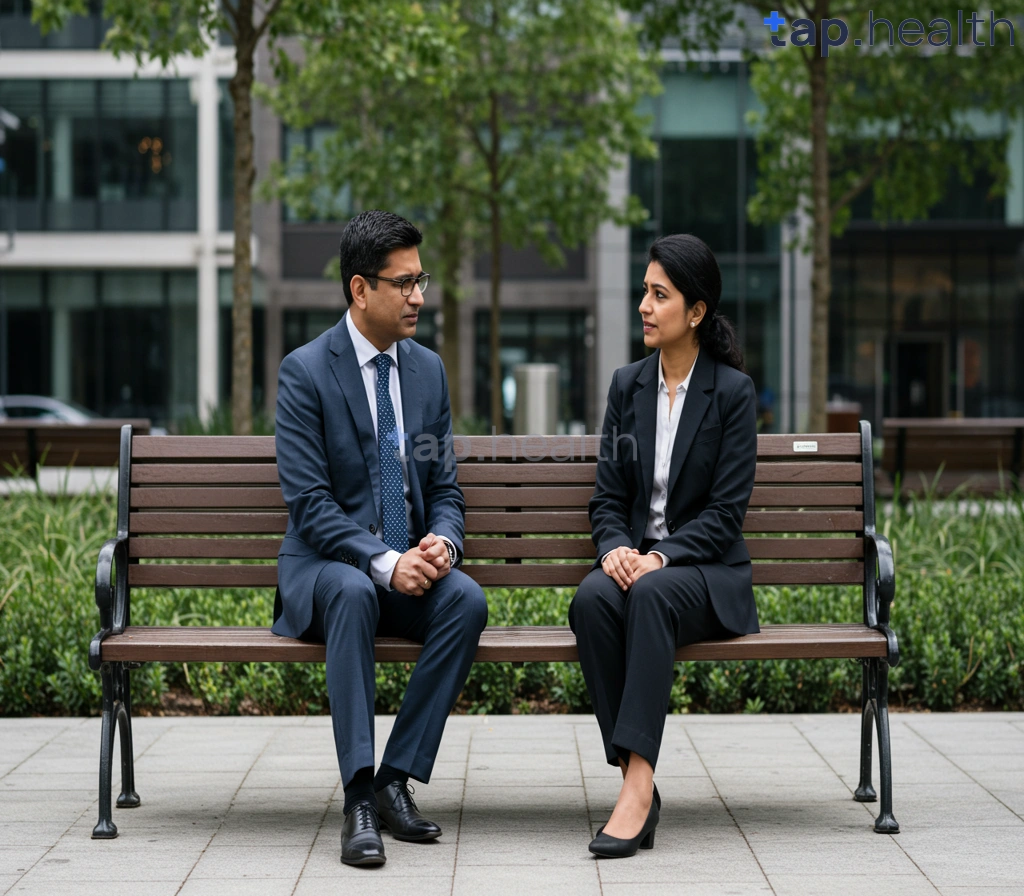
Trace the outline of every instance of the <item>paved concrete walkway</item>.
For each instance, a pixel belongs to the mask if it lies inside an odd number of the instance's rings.
[[[606,820],[618,792],[618,773],[604,763],[596,722],[585,716],[452,717],[431,782],[416,789],[420,807],[445,830],[435,844],[404,844],[385,836],[388,863],[380,869],[352,869],[339,864],[342,799],[328,718],[173,718],[136,720],[135,732],[140,809],[114,811],[120,838],[93,842],[99,727],[97,719],[0,719],[0,894],[168,896],[358,894],[474,894],[754,894],[981,894],[985,896],[1024,894],[1024,714],[896,715],[893,720],[895,814],[903,829],[897,836],[876,835],[871,828],[875,807],[851,800],[858,764],[857,716],[670,716],[657,777],[664,806],[655,849],[627,860],[593,860],[586,848],[593,831]],[[390,717],[377,719],[378,749],[390,731]]]

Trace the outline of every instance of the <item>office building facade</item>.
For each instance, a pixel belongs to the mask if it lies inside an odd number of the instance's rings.
[[[105,25],[97,12],[44,39],[28,20],[28,0],[13,0],[0,11],[0,105],[22,121],[0,149],[14,196],[0,205],[18,221],[13,250],[0,253],[0,281],[7,315],[7,391],[54,394],[110,415],[144,415],[165,426],[207,412],[229,398],[233,148],[228,80],[233,72],[233,48],[213,45],[205,59],[182,59],[171,71],[143,70],[98,50]],[[735,322],[757,390],[762,431],[799,430],[806,421],[809,378],[810,258],[787,248],[793,225],[755,227],[746,220],[745,202],[757,189],[757,150],[745,113],[756,105],[738,46],[727,46],[689,67],[667,50],[663,93],[647,102],[658,159],[630,160],[610,177],[612,196],[635,192],[651,215],[632,230],[604,224],[587,246],[567,250],[565,266],[553,269],[532,249],[504,252],[501,364],[507,426],[515,403],[514,366],[523,362],[555,362],[559,372],[559,429],[592,432],[599,426],[611,372],[645,353],[637,308],[649,242],[664,233],[695,232],[714,249],[723,273],[723,311]],[[884,416],[996,416],[1024,413],[1024,357],[1013,348],[1024,333],[1024,127],[1020,118],[979,121],[981,140],[1009,133],[1010,192],[1005,198],[990,199],[984,177],[969,186],[952,179],[943,205],[918,224],[881,228],[871,222],[869,200],[861,199],[847,234],[833,242],[833,296],[830,308],[830,396],[856,404],[877,425]],[[282,356],[335,324],[345,308],[339,283],[323,275],[334,259],[343,220],[301,220],[280,202],[254,204],[254,400],[272,409]],[[459,386],[463,416],[489,420],[489,288],[485,256],[464,264],[459,324]],[[318,128],[291,132],[258,103],[253,107],[258,176],[297,145],[316,147],[327,133]],[[440,290],[436,280],[428,292],[417,339],[435,350],[441,346]],[[256,74],[266,80],[270,66],[261,53]]]

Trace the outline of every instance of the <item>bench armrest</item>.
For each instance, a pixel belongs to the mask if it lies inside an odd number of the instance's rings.
[[[95,671],[100,668],[101,643],[110,634],[120,634],[127,624],[129,598],[127,584],[128,556],[126,537],[120,536],[107,540],[101,547],[98,558],[95,585],[95,600],[100,613],[101,630],[91,641],[89,651],[89,664]]]
[[[895,575],[894,560],[890,542],[886,537],[875,532],[866,532],[865,537],[865,565],[864,620],[866,625],[885,634],[888,642],[888,652],[887,661],[890,666],[896,666],[899,661],[899,651],[895,635],[889,627],[891,604],[894,600],[895,588]]]

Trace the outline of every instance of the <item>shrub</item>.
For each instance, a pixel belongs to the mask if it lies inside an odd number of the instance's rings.
[[[904,661],[890,675],[891,703],[911,707],[949,709],[967,703],[1006,709],[1024,708],[1024,679],[1020,659],[1024,645],[1024,520],[1018,499],[960,506],[926,499],[890,508],[881,529],[892,539],[898,569],[893,621]],[[115,531],[116,502],[112,496],[50,496],[36,492],[10,495],[4,502],[5,534],[0,543],[0,714],[11,715],[96,713],[100,704],[100,683],[87,664],[87,644],[99,626],[92,591],[98,546]],[[672,712],[815,712],[858,705],[862,667],[854,661],[779,661],[772,662],[678,663],[669,706]],[[322,713],[328,707],[324,666],[316,664],[155,664],[132,673],[135,708],[158,712],[170,691],[182,691],[200,699],[209,712]],[[474,665],[459,705],[462,711],[494,713],[556,709],[589,713],[589,698],[578,665],[565,663],[489,664]],[[267,590],[135,589],[132,599],[133,620],[153,624],[270,625],[274,600]],[[859,621],[861,613],[861,589],[838,587],[763,587],[756,590],[761,623]],[[573,589],[490,589],[490,625],[564,624]],[[377,709],[393,713],[400,704],[412,665],[380,664],[377,668]]]

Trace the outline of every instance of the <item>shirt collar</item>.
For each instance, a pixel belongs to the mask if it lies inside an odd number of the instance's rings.
[[[684,392],[688,391],[689,386],[696,364],[696,356],[687,375],[677,388],[677,393],[680,391]],[[660,356],[659,355],[658,369],[659,391],[663,390],[667,393],[668,389],[665,379]]]
[[[350,313],[346,313],[345,317],[347,329],[351,339],[356,354],[359,368],[372,361],[376,364],[375,359],[380,352],[356,327]],[[397,343],[392,343],[384,352],[391,357],[393,365],[397,368],[398,364],[398,358]]]

